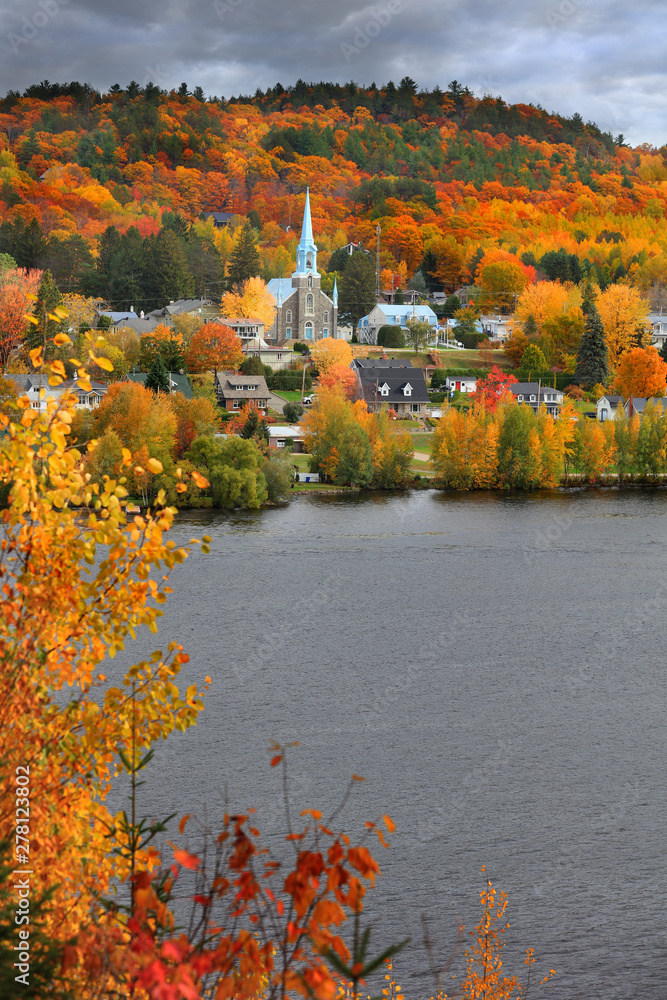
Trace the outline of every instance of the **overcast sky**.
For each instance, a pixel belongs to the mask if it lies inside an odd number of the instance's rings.
[[[454,78],[467,85],[479,96],[489,93],[511,102],[531,102],[568,115],[576,111],[615,135],[621,132],[634,144],[646,142],[659,146],[667,143],[667,63],[664,52],[667,6],[663,0],[402,0],[381,0],[366,6],[352,0],[3,0],[0,21],[3,50],[0,57],[0,91],[19,90],[39,80],[89,82],[100,89],[135,79],[142,84],[150,80],[169,90],[186,80],[190,88],[200,84],[208,95],[231,96],[280,83],[285,87],[299,79],[380,84],[409,74],[421,87],[446,86]]]

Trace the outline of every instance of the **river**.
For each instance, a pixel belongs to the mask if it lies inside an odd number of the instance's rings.
[[[173,535],[179,541],[207,531],[213,538],[210,555],[195,554],[176,570],[158,644],[177,639],[191,655],[184,680],[214,679],[199,724],[160,746],[142,795],[145,814],[206,813],[213,826],[224,810],[225,793],[234,808],[258,807],[258,823],[273,843],[282,827],[278,773],[268,767],[270,741],[300,741],[289,759],[296,807],[331,807],[353,772],[366,777],[343,813],[346,829],[359,832],[363,820],[387,811],[398,825],[388,852],[377,846],[382,869],[371,907],[376,948],[411,934],[414,942],[396,961],[406,1000],[426,1000],[434,992],[421,941],[420,915],[425,912],[443,958],[455,940],[458,915],[469,929],[478,920],[482,864],[509,899],[508,971],[521,970],[521,948],[535,948],[538,972],[557,969],[552,999],[663,1000],[666,953],[665,798],[665,633],[667,618],[667,489],[587,489],[525,495],[416,493],[297,498],[289,505],[256,512],[183,512]],[[153,645],[142,639],[133,647],[135,656]]]

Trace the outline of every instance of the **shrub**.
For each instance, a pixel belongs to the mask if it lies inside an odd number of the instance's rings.
[[[396,325],[384,325],[378,330],[377,340],[377,344],[386,348],[401,348],[405,347],[405,337],[400,326]]]
[[[283,408],[283,414],[290,424],[298,421],[304,412],[304,408],[299,402],[287,402]]]

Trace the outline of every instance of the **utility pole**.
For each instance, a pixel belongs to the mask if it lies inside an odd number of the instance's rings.
[[[376,305],[379,301],[380,293],[380,268],[379,264],[380,258],[380,243],[381,227],[379,222],[376,227]]]

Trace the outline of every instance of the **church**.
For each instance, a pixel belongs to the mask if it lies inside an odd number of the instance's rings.
[[[321,276],[317,269],[317,248],[313,237],[309,197],[307,190],[301,235],[297,250],[295,270],[290,278],[274,278],[269,281],[267,287],[276,300],[276,317],[272,328],[267,331],[267,336],[281,344],[287,341],[313,341],[326,337],[337,337],[338,296],[335,282],[331,299],[321,288]]]

